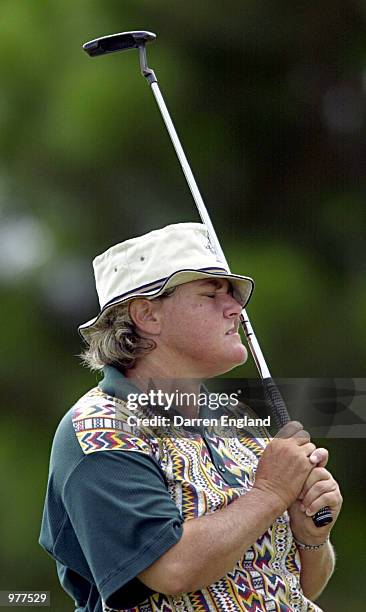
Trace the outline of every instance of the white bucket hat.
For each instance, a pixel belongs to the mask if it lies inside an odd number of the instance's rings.
[[[93,263],[96,285],[100,306],[100,313],[89,321],[79,326],[79,332],[86,341],[95,324],[108,311],[115,306],[138,297],[151,299],[159,297],[166,289],[192,281],[212,277],[228,279],[233,286],[234,296],[244,309],[251,296],[255,283],[250,277],[230,274],[223,263],[216,254],[210,240],[207,228],[201,223],[180,223],[167,226],[136,238],[131,239],[111,247],[105,252],[94,259]]]

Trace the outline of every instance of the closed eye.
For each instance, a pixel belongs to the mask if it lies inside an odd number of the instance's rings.
[[[233,291],[231,290],[227,292],[222,291],[218,291],[214,293],[208,293],[204,294],[205,296],[210,298],[214,298],[219,295],[229,295],[233,296]]]

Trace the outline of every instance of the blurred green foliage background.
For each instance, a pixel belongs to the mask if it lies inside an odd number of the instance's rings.
[[[362,0],[322,0],[318,3],[250,0],[169,2],[165,1],[69,0],[0,0],[0,270],[2,358],[0,362],[3,404],[0,418],[1,446],[0,589],[51,590],[53,612],[72,610],[72,603],[59,587],[53,563],[37,545],[52,435],[61,416],[97,379],[78,364],[81,342],[75,328],[98,312],[91,265],[92,258],[112,244],[169,223],[199,219],[149,87],[139,73],[137,52],[91,59],[81,50],[81,43],[100,35],[134,29],[157,31],[159,41],[149,47],[149,61],[155,72],[233,270],[255,277],[257,287],[248,312],[275,377],[365,377],[364,333],[366,309],[365,235],[366,3]],[[337,571],[320,602],[330,612],[364,608],[363,564],[365,440],[330,440],[331,466],[344,491],[345,507],[333,536],[338,553]],[[255,367],[249,363],[238,375],[255,376]]]

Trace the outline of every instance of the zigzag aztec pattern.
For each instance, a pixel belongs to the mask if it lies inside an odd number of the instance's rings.
[[[125,402],[117,402],[115,398],[107,397],[99,388],[95,388],[80,399],[74,407],[72,420],[75,433],[84,454],[89,454],[93,452],[119,450],[136,451],[151,455],[151,446],[144,436],[135,436],[132,428],[127,424],[126,419],[129,413]]]
[[[216,468],[204,439],[198,435],[187,437],[165,436],[157,442],[152,431],[147,428],[139,429],[138,435],[126,424],[126,417],[130,414],[124,401],[106,395],[97,387],[84,396],[74,407],[73,422],[75,433],[82,449],[85,454],[106,450],[122,450],[128,452],[141,452],[154,456],[164,473],[170,495],[185,520],[205,515],[227,506],[252,487],[257,463],[268,441],[259,430],[258,437],[228,438],[212,432],[208,438],[213,453],[219,457],[227,472],[236,479],[237,486],[230,485]],[[129,608],[131,612],[321,612],[320,608],[305,598],[300,587],[300,564],[299,555],[290,530],[288,514],[284,513],[245,554],[225,577],[201,591],[175,597],[155,593],[137,607]],[[103,612],[115,612],[104,605]]]

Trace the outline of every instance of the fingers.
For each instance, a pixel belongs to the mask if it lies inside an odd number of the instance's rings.
[[[301,444],[302,449],[305,453],[307,457],[311,458],[315,453],[316,448],[315,444],[314,444],[310,442],[306,442],[306,441],[302,443],[298,441],[297,442],[300,446]]]
[[[290,421],[284,426],[279,430],[275,437],[280,438],[288,438],[295,437],[300,439],[304,441],[304,443],[310,439],[310,436],[308,432],[304,431],[303,427],[301,423],[296,421]]]
[[[342,498],[340,493],[338,484],[334,479],[328,470],[322,467],[317,467],[312,470],[307,479],[303,488],[303,490],[299,498],[302,500],[300,508],[307,516],[311,516],[326,505],[332,508],[339,508],[342,502]]]
[[[313,486],[320,481],[324,480],[328,480],[331,476],[330,472],[324,468],[320,467],[314,467],[311,471],[304,484],[299,499],[303,500]]]
[[[289,438],[293,437],[296,438],[297,444],[301,446],[307,444],[310,440],[310,434],[305,430],[300,422],[296,421],[290,421],[277,433],[276,438]],[[313,451],[315,451],[314,453],[310,454],[309,459],[313,465],[317,465],[324,468],[328,461],[329,455],[327,449],[321,448],[317,449],[314,445]]]
[[[330,507],[332,510],[336,509],[338,513],[342,500],[339,489],[338,485],[334,480],[333,483],[329,483],[330,490],[328,490],[327,484],[324,480],[321,485],[319,485],[317,493],[314,490],[313,495],[319,495],[312,501],[308,505],[305,503],[303,504],[305,508],[305,512],[307,516],[312,516],[322,508],[326,506]]]

